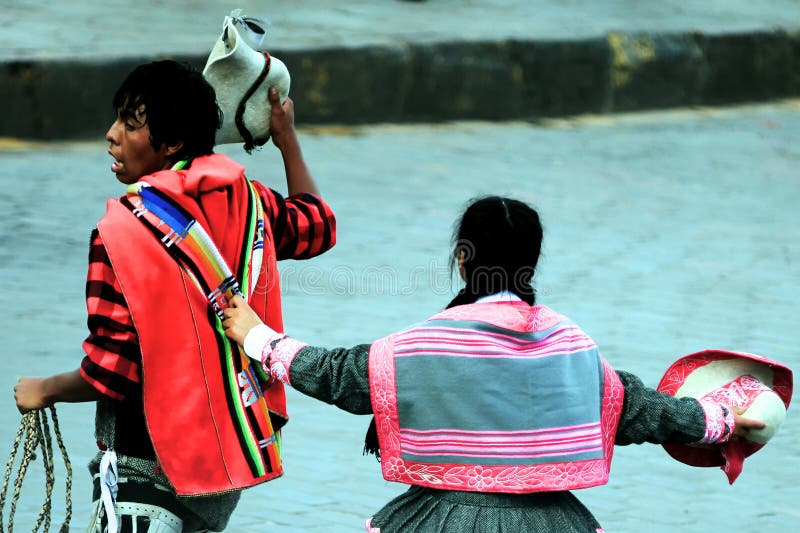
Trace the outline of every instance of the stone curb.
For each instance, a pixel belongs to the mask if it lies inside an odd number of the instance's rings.
[[[610,33],[603,37],[582,40],[453,42],[283,51],[270,50],[287,64],[292,74],[292,92],[299,124],[357,124],[391,122],[432,122],[466,119],[526,119],[704,105],[711,106],[800,96],[800,29],[716,35],[697,34]],[[126,74],[138,63],[171,56],[57,61],[16,61],[0,63],[0,102],[3,118],[0,136],[44,140],[100,138],[112,120],[111,97]],[[172,56],[202,69],[204,56]]]

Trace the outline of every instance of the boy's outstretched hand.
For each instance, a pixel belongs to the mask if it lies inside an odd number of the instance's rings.
[[[263,323],[255,312],[246,302],[242,297],[237,295],[230,300],[230,306],[223,311],[224,317],[222,322],[225,333],[231,340],[242,346],[247,333],[254,327]]]

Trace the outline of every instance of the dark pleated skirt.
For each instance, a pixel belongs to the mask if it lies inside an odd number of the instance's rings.
[[[409,490],[392,500],[372,517],[372,527],[379,527],[382,533],[406,533],[410,532],[439,533],[513,533],[523,532],[546,533],[595,533],[601,527],[586,507],[570,492],[537,493],[524,495],[447,491],[412,486]]]

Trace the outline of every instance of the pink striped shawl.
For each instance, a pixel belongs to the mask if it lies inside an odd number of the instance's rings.
[[[531,307],[522,302],[495,302],[453,307],[418,325],[374,342],[370,351],[370,389],[380,444],[383,476],[388,480],[440,489],[512,493],[567,490],[603,485],[608,479],[614,439],[623,401],[623,388],[614,370],[605,362],[591,338],[568,319],[544,306]]]

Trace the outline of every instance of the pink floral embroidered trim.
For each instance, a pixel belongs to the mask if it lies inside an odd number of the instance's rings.
[[[379,527],[372,527],[372,517],[368,518],[365,523],[365,528],[367,532],[368,533],[381,533],[381,531]]]
[[[290,337],[283,337],[270,352],[268,352],[270,344],[266,345],[264,352],[262,365],[265,371],[287,385],[291,385],[289,371],[292,362],[297,353],[308,345]]]
[[[614,451],[615,439],[619,421],[622,411],[624,399],[624,387],[617,373],[605,359],[602,359],[604,370],[604,387],[602,404],[601,421],[603,433],[603,439],[605,450],[604,456],[607,463],[607,468],[610,472],[610,466]]]
[[[751,375],[746,374],[704,395],[702,399],[724,404],[729,406],[746,408],[750,406],[757,396],[764,392],[772,390],[759,380]]]
[[[706,434],[700,443],[716,443],[727,442],[732,436],[735,429],[735,415],[732,408],[737,407],[747,409],[758,395],[771,389],[765,385],[761,381],[750,375],[743,375],[720,387],[711,391],[698,400],[706,415]]]
[[[734,414],[731,409],[717,402],[702,399],[698,401],[705,414],[706,426],[705,436],[698,442],[703,444],[720,443],[728,441],[732,435],[734,427]]]
[[[404,460],[401,453],[400,430],[395,383],[394,350],[394,335],[374,342],[370,351],[369,372],[372,403],[381,450],[381,468],[385,480],[443,489],[490,492],[521,493],[568,490],[597,486],[607,482],[614,445],[614,441],[624,396],[624,389],[615,371],[604,361],[604,390],[601,417],[604,453],[604,458],[571,462],[528,465],[483,465],[424,463]],[[434,318],[457,318],[463,320],[481,320],[504,327],[509,327],[496,313],[489,317],[479,316],[473,306],[460,306],[439,314]],[[555,324],[563,317],[540,305],[550,319],[539,325],[543,330]],[[504,312],[509,305],[483,306]]]
[[[526,302],[513,302],[509,303],[497,303],[493,305],[483,305],[487,309],[479,319],[493,325],[520,331],[543,331],[566,319],[566,317],[543,305],[531,307]],[[445,319],[450,320],[476,320],[476,314],[475,307],[471,305],[464,305],[450,308],[434,316],[431,320]]]

